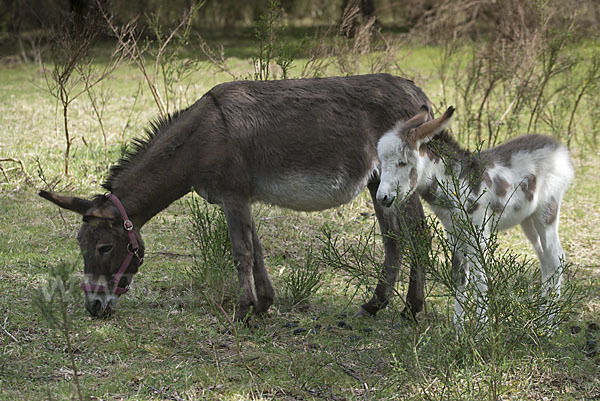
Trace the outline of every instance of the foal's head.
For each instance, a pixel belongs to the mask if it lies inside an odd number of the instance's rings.
[[[446,128],[455,109],[450,106],[441,117],[427,122],[429,114],[428,106],[422,106],[420,111],[410,119],[403,123],[399,123],[395,128],[387,133],[379,140],[377,149],[379,159],[381,163],[381,174],[379,187],[377,193],[377,200],[385,206],[390,207],[396,199],[404,199],[413,193],[423,178],[425,166],[425,159],[420,153],[421,146],[425,144]]]
[[[40,191],[39,195],[61,207],[78,213],[83,216],[83,222],[79,230],[77,238],[84,260],[84,283],[83,281],[85,308],[94,316],[103,316],[111,314],[116,309],[118,297],[126,291],[143,258],[144,250],[144,245],[138,231],[132,231],[139,247],[124,270],[124,274],[114,282],[115,276],[126,259],[131,247],[128,232],[124,227],[124,220],[114,203],[104,196],[97,197],[92,201],[74,197],[64,196],[44,191]]]

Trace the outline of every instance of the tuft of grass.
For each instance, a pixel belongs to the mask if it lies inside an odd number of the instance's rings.
[[[290,260],[287,267],[284,267],[283,278],[283,290],[285,299],[293,306],[308,302],[310,298],[316,294],[319,289],[323,284],[324,274],[320,269],[320,265],[312,247],[310,246],[304,250],[304,263],[298,262],[293,259]]]

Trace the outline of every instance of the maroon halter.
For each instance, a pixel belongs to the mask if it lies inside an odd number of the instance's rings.
[[[138,253],[139,246],[135,236],[133,223],[129,219],[124,207],[117,197],[113,194],[109,193],[105,196],[112,201],[118,209],[123,220],[123,226],[127,233],[129,241],[127,247],[127,255],[123,261],[117,273],[113,277],[111,281],[113,284],[112,292],[107,286],[101,285],[92,285],[84,283],[81,283],[81,287],[85,293],[90,292],[103,293],[107,293],[111,292],[117,295],[121,295],[127,292],[130,288],[126,287],[119,287],[119,283],[134,256],[138,259],[140,266],[143,262],[143,258],[140,257]]]

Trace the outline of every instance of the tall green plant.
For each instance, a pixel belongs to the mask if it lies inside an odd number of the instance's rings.
[[[290,78],[290,71],[297,53],[303,45],[295,46],[285,42],[281,35],[286,31],[283,22],[283,11],[279,0],[270,0],[268,9],[265,14],[260,15],[254,24],[254,31],[257,42],[257,55],[252,57],[254,68],[254,80],[264,80],[277,79],[278,76],[273,69],[273,64],[279,66],[282,79]]]
[[[320,262],[324,265],[328,266],[337,273],[347,277],[345,293],[353,288],[353,297],[360,292],[362,296],[367,296],[372,288],[382,276],[381,267],[382,253],[381,249],[376,243],[376,223],[374,222],[368,229],[360,232],[356,242],[335,233],[330,225],[324,225],[318,238],[321,243]]]
[[[537,343],[556,332],[559,326],[573,314],[580,294],[575,281],[565,280],[560,298],[544,292],[536,260],[520,256],[510,249],[502,250],[499,245],[496,214],[490,210],[485,220],[486,227],[474,224],[469,213],[474,197],[471,186],[465,185],[460,172],[447,167],[450,178],[447,183],[438,183],[442,194],[440,202],[452,209],[452,227],[445,230],[435,218],[429,217],[428,224],[433,235],[433,245],[428,258],[421,258],[426,264],[427,280],[434,294],[441,294],[449,300],[443,309],[444,317],[439,323],[448,328],[453,326],[453,303],[457,300],[464,311],[462,323],[453,330],[435,329],[436,336],[447,337],[449,332],[457,333],[450,344],[438,337],[426,340],[438,347],[445,348],[444,354],[452,354],[452,359],[480,366],[485,375],[483,389],[480,382],[472,387],[469,391],[477,392],[479,399],[497,400],[507,391],[504,378],[508,372],[508,361],[517,347],[525,342]],[[448,394],[436,394],[437,388],[431,393],[424,384],[423,389],[429,399],[448,399]],[[410,253],[410,238],[397,238],[403,253]],[[461,252],[466,267],[464,271],[458,265],[457,252]],[[457,378],[453,375],[446,375],[448,388],[456,388],[452,384]],[[458,297],[459,283],[467,281],[462,297]],[[422,357],[419,353],[422,348],[418,345],[415,349],[414,357],[417,363]],[[568,272],[569,265],[565,263],[557,274]],[[484,286],[475,285],[474,280],[477,276]],[[422,380],[427,381],[427,377],[423,375]],[[419,338],[420,343],[427,339]]]
[[[238,287],[236,270],[234,265],[230,241],[224,212],[221,208],[211,205],[194,195],[187,203],[190,214],[191,229],[190,234],[194,247],[194,262],[191,268],[191,273],[195,282],[207,304],[213,306],[212,313],[218,316],[224,304],[237,302],[237,291]]]
[[[33,302],[40,312],[42,317],[48,324],[51,329],[58,330],[65,343],[70,363],[78,399],[82,401],[83,397],[82,387],[79,381],[80,372],[76,362],[73,342],[72,327],[72,311],[75,299],[81,297],[81,292],[77,281],[74,276],[76,265],[62,262],[50,269],[50,273],[46,283],[39,288],[34,295]]]

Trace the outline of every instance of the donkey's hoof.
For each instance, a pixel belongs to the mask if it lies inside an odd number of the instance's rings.
[[[416,316],[417,312],[413,312],[413,311],[406,307],[405,308],[400,315],[404,322],[418,323]]]
[[[267,315],[267,313],[272,303],[273,302],[269,303],[260,303],[256,306],[253,309],[253,314],[256,316],[263,316]]]
[[[236,322],[240,322],[246,324],[247,324],[251,317],[250,308],[246,307],[247,308],[238,308],[235,313],[234,320]]]
[[[372,317],[376,316],[375,315],[374,313],[371,313],[361,306],[357,312],[352,316],[353,318]]]

